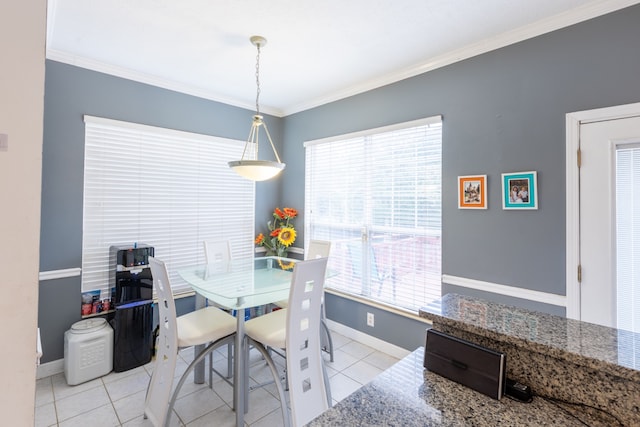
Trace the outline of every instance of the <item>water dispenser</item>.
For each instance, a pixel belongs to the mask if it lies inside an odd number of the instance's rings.
[[[113,303],[115,311],[111,323],[114,330],[114,347],[113,368],[115,372],[126,371],[150,362],[152,357],[153,339],[152,327],[153,319],[153,282],[148,260],[149,256],[154,256],[154,247],[142,244],[138,244],[131,246],[110,246],[110,263],[111,267],[110,280],[115,288],[115,294]]]

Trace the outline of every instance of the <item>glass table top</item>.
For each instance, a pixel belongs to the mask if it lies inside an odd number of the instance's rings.
[[[195,292],[223,307],[233,309],[248,308],[267,304],[288,298],[293,266],[297,260],[287,258],[271,257],[236,259],[227,262],[221,262],[184,268],[179,270],[178,274],[190,285]]]

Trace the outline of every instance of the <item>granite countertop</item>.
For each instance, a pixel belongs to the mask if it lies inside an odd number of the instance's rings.
[[[560,426],[608,425],[581,413],[582,422],[574,417],[567,410],[536,396],[531,403],[522,403],[505,397],[498,401],[424,369],[423,364],[424,348],[419,348],[390,368],[308,424],[309,427],[328,426],[396,426],[400,427],[423,426],[441,427],[450,426]]]
[[[507,342],[524,349],[536,351],[583,366],[638,382],[640,382],[640,366],[636,366],[640,357],[636,346],[640,339],[640,334],[630,332],[514,307],[455,294],[449,294],[442,297],[440,303],[420,309],[420,316],[433,322],[462,329],[468,332]]]

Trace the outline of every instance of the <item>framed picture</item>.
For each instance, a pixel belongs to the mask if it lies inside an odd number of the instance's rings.
[[[507,210],[530,209],[537,209],[538,204],[537,185],[537,175],[536,171],[526,171],[528,172],[508,173],[502,173],[502,191],[503,209]]]
[[[467,176],[458,176],[458,209],[487,209],[488,204],[487,195],[487,175],[471,175]]]

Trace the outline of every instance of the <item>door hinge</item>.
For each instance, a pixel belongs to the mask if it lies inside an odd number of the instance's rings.
[[[578,283],[581,283],[582,276],[581,265],[578,265],[577,272],[577,277]]]
[[[580,168],[581,166],[581,150],[582,149],[578,148],[577,153],[577,167]]]

